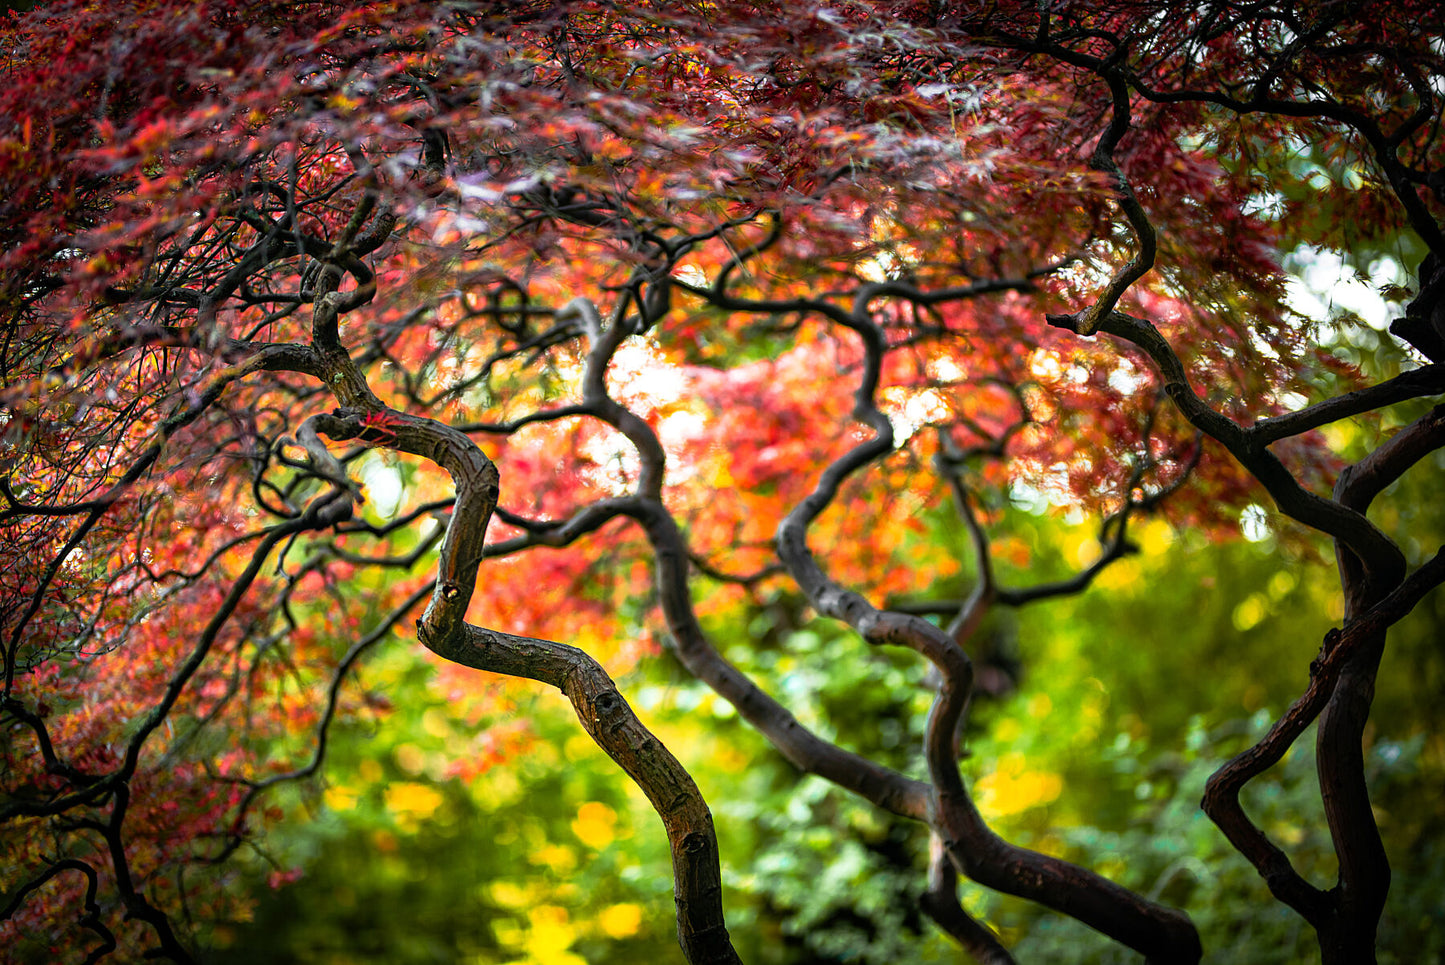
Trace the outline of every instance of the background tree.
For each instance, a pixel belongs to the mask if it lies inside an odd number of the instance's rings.
[[[958,901],[958,876],[1063,913],[1152,961],[1198,961],[1199,931],[1160,894],[998,835],[979,806],[1001,787],[1051,793],[968,713],[1018,673],[998,633],[1044,603],[1080,595],[1140,550],[1134,536],[1149,516],[1212,540],[1273,519],[1280,567],[1320,564],[1311,533],[1333,541],[1343,603],[1322,644],[1293,647],[1308,683],[1288,710],[1208,781],[1203,808],[1333,962],[1371,960],[1391,874],[1366,783],[1369,713],[1388,631],[1445,578],[1445,565],[1410,502],[1367,516],[1378,495],[1429,492],[1411,479],[1441,468],[1443,370],[1439,31],[1427,5],[992,5],[974,11],[919,4],[167,3],[54,3],[7,20],[0,160],[0,297],[3,301],[4,757],[5,940],[28,956],[194,958],[233,899],[224,870],[242,849],[262,849],[279,788],[322,777],[333,726],[389,714],[387,686],[363,672],[372,651],[414,632],[457,702],[493,714],[512,697],[476,670],[535,679],[564,691],[584,728],[646,794],[667,830],[681,944],[689,961],[732,961],[712,816],[689,772],[640,721],[609,676],[666,652],[769,741],[790,765],[930,831],[932,856],[918,908],[981,961],[1011,961],[1003,941]],[[1357,321],[1306,317],[1289,308],[1280,258],[1301,244],[1352,259],[1392,251],[1420,280],[1392,331],[1405,351],[1394,373],[1367,373],[1328,350]],[[1317,719],[1316,770],[1338,881],[1321,888],[1240,804],[1240,790],[1279,761]],[[789,705],[813,661],[843,653],[797,632],[808,620],[887,654],[829,679],[827,702],[874,715],[878,732],[850,735]],[[1044,579],[1030,567],[1028,507],[1097,518],[1098,553]],[[475,775],[537,736],[524,728],[459,737],[446,748],[457,775]],[[394,809],[430,814],[438,791],[393,777]],[[927,695],[926,708],[887,698],[904,681]],[[1137,629],[1133,647],[1168,645],[1157,628]],[[780,676],[746,665],[774,653]]]

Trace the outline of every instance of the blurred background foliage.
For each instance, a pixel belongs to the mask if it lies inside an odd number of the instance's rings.
[[[231,888],[252,900],[242,919],[204,923],[208,963],[564,965],[677,961],[669,860],[661,825],[644,797],[585,736],[562,697],[539,685],[475,675],[477,692],[458,700],[454,682],[415,641],[393,640],[358,667],[356,689],[386,698],[337,720],[320,778],[284,787],[267,801],[287,817],[224,868]],[[1343,616],[1329,547],[1260,505],[1244,510],[1240,540],[1221,544],[1153,518],[1133,526],[1138,552],[1109,567],[1084,594],[994,614],[975,657],[983,686],[970,715],[964,769],[986,818],[1009,840],[1082,863],[1128,887],[1188,911],[1201,932],[1208,962],[1265,965],[1319,961],[1312,931],[1278,902],[1197,807],[1209,774],[1260,736],[1306,685],[1305,671],[1325,632]],[[664,649],[617,680],[621,691],[693,775],[711,804],[720,834],[729,928],[743,960],[760,965],[954,963],[961,955],[918,911],[927,862],[927,833],[813,777],[802,777],[712,693],[689,677]],[[1445,961],[1445,735],[1439,701],[1445,692],[1445,594],[1435,592],[1391,633],[1367,740],[1376,813],[1395,871],[1378,947],[1381,965]],[[714,615],[707,627],[720,648],[821,735],[904,771],[922,773],[918,749],[931,696],[926,671],[911,654],[872,649],[833,623],[813,619],[798,597],[775,591]],[[1315,780],[1311,730],[1280,765],[1246,789],[1247,809],[1317,886],[1329,887],[1336,871]],[[1014,586],[1068,577],[1098,554],[1097,527],[1017,494],[1000,494],[994,524],[1001,579]],[[1139,959],[1074,920],[962,883],[965,906],[997,929],[1021,962],[1118,964]],[[1287,268],[1304,277],[1320,260],[1300,239],[1322,236],[1338,242],[1339,271],[1379,283],[1392,266],[1419,264],[1421,249],[1406,236],[1348,237],[1353,222],[1323,208],[1283,221]],[[1445,453],[1435,452],[1377,500],[1376,521],[1418,566],[1445,538]],[[1406,360],[1395,341],[1345,306],[1322,303],[1317,336],[1374,382],[1398,374]],[[1351,462],[1429,407],[1420,401],[1326,427],[1331,447]],[[1300,186],[1331,168],[1297,151],[1271,187],[1281,203],[1315,198]],[[956,513],[944,504],[923,513],[918,543],[967,543]],[[953,586],[919,588],[920,596],[962,596],[973,576],[966,566]],[[304,731],[277,758],[306,752]]]
[[[1305,686],[1308,663],[1343,610],[1330,547],[1262,504],[1245,508],[1238,541],[1218,542],[1155,517],[1132,525],[1137,552],[1108,567],[1084,594],[994,613],[973,654],[981,682],[965,738],[965,770],[984,816],[1009,840],[1082,863],[1129,887],[1188,911],[1202,934],[1206,962],[1282,965],[1320,960],[1312,931],[1278,901],[1197,807],[1211,772],[1258,739]],[[416,643],[395,641],[358,671],[366,690],[388,695],[374,719],[339,721],[322,781],[288,788],[274,802],[292,814],[230,870],[233,888],[253,898],[250,918],[213,927],[210,963],[565,965],[678,961],[665,835],[646,799],[585,736],[562,697],[525,681],[488,678],[464,699]],[[816,778],[802,776],[667,653],[640,600],[630,622],[659,641],[658,653],[617,679],[623,694],[694,775],[713,809],[722,848],[729,928],[743,960],[760,965],[956,963],[961,953],[918,912],[929,846],[926,833]],[[1445,960],[1445,716],[1445,594],[1434,593],[1392,631],[1367,739],[1376,814],[1395,871],[1378,947],[1381,965]],[[724,605],[707,626],[719,648],[823,736],[921,777],[918,750],[931,697],[928,675],[911,654],[872,649],[833,623],[814,619],[796,595],[757,592],[742,612]],[[1314,319],[1315,336],[1372,382],[1393,377],[1411,363],[1377,318],[1355,311],[1421,255],[1409,236],[1361,237],[1340,221],[1346,244],[1324,255],[1285,232],[1293,299]],[[1060,514],[1035,493],[995,493],[994,548],[999,579],[1018,586],[1069,577],[1099,553],[1097,523]],[[1246,808],[1317,886],[1331,887],[1336,869],[1316,783],[1312,728],[1280,765],[1245,789]],[[964,906],[996,928],[1021,962],[1125,964],[1139,959],[1075,921],[962,882]],[[1418,566],[1445,540],[1445,453],[1435,452],[1384,493],[1372,515]],[[1417,401],[1325,427],[1332,448],[1351,462],[1430,407]],[[957,513],[941,499],[913,537],[920,544],[967,545]],[[974,575],[966,564],[952,586],[920,587],[920,597],[963,596]],[[1319,371],[1322,391],[1339,391],[1333,372]]]
[[[211,929],[212,963],[525,963],[536,965],[677,960],[667,854],[660,824],[640,794],[586,738],[561,697],[521,682],[475,679],[491,700],[459,700],[414,643],[395,641],[361,666],[358,685],[386,695],[389,707],[338,724],[322,781],[289,788],[273,802],[292,816],[231,870],[233,888],[253,895],[251,917]],[[1281,905],[1197,808],[1207,776],[1226,758],[1251,743],[1305,686],[1304,672],[1324,633],[1341,615],[1327,550],[1261,509],[1242,518],[1243,539],[1216,545],[1153,518],[1134,527],[1139,552],[1111,566],[1084,595],[997,613],[978,661],[989,691],[974,703],[964,763],[986,817],[1010,840],[1085,863],[1119,882],[1187,910],[1202,932],[1208,962],[1296,963],[1319,960],[1311,931]],[[757,963],[954,962],[959,954],[917,911],[927,854],[926,834],[817,779],[803,778],[663,651],[618,680],[623,693],[694,774],[714,810],[722,845],[730,929],[745,960]],[[1439,709],[1445,665],[1440,644],[1445,602],[1437,592],[1392,633],[1368,743],[1377,813],[1396,871],[1381,938],[1382,963],[1439,961],[1445,942],[1439,898],[1445,887],[1445,743]],[[823,734],[905,770],[921,767],[916,752],[930,696],[924,671],[910,655],[874,650],[776,592],[709,626],[724,651]],[[1333,884],[1333,858],[1315,784],[1311,734],[1247,792],[1246,806],[1317,885]],[[1111,963],[1134,959],[1077,923],[964,883],[965,905],[998,929],[1022,961]],[[1092,526],[1017,506],[1003,510],[998,530],[1011,535],[1001,578],[1015,585],[1067,575],[1098,550]],[[1392,532],[1411,533],[1413,562],[1440,543],[1439,454],[1397,484],[1408,489],[1386,503],[1412,518],[1381,520]],[[956,517],[944,508],[929,513],[919,540],[955,538]],[[1339,444],[1389,426],[1337,426]],[[1369,365],[1390,366],[1382,338],[1365,353]]]

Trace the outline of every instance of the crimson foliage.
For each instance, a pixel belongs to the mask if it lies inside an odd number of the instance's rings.
[[[688,772],[634,716],[609,675],[652,655],[643,630],[655,624],[686,669],[729,701],[795,765],[930,828],[935,843],[921,908],[982,962],[1011,961],[999,938],[958,903],[955,876],[1048,905],[1159,961],[1198,961],[1200,940],[1188,917],[1069,862],[1004,841],[974,805],[957,738],[977,681],[969,649],[987,612],[1080,592],[1131,549],[1130,528],[1144,514],[1227,539],[1240,509],[1268,495],[1282,516],[1335,542],[1345,617],[1309,666],[1308,687],[1265,738],[1214,775],[1203,807],[1283,902],[1317,931],[1326,962],[1369,961],[1389,881],[1360,750],[1387,630],[1445,577],[1445,556],[1412,559],[1365,511],[1392,482],[1445,445],[1445,409],[1415,407],[1395,432],[1349,452],[1329,426],[1445,391],[1445,159],[1441,139],[1442,38],[1433,4],[730,2],[61,2],[4,20],[0,111],[0,498],[4,748],[0,750],[4,941],[74,959],[146,953],[184,963],[228,899],[215,868],[265,828],[268,789],[319,774],[336,715],[384,715],[386,695],[348,684],[348,672],[380,641],[411,634],[452,667],[537,678],[564,690],[585,728],[652,799],[672,844],[680,942],[689,961],[731,962],[711,816]],[[707,628],[781,587],[874,644],[916,652],[937,695],[908,775],[827,740],[720,655]],[[1280,255],[1304,244],[1358,259],[1387,238],[1409,255],[1420,285],[1392,330],[1414,361],[1376,384],[1326,350],[1337,320],[1309,319],[1288,308]],[[1319,782],[1340,866],[1335,888],[1315,887],[1239,805],[1239,793],[1317,720]],[[1006,580],[1000,506],[1012,498],[1099,515],[1101,555],[1071,578],[1045,584]],[[953,498],[965,545],[924,544],[914,517]]]

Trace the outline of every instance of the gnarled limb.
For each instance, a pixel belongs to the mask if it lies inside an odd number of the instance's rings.
[[[666,827],[673,859],[679,940],[690,962],[724,965],[739,962],[724,925],[718,848],[710,814],[699,790],[684,768],[638,720],[600,665],[583,651],[559,643],[510,635],[469,625],[463,620],[485,552],[485,532],[499,494],[497,469],[465,434],[436,421],[383,410],[375,403],[385,418],[368,424],[360,412],[344,410],[312,417],[316,429],[335,439],[369,438],[393,448],[431,459],[450,473],[456,490],[456,501],[440,551],[439,574],[429,605],[417,624],[418,639],[439,656],[467,667],[544,681],[566,693],[585,729],[647,794]],[[352,388],[349,401],[370,402],[368,395],[354,390],[360,374],[353,371],[334,383]]]
[[[643,726],[601,666],[585,652],[560,643],[517,636],[468,625],[448,636],[435,635],[424,619],[418,623],[418,638],[441,657],[472,668],[539,680],[561,689],[571,702],[583,726],[596,742],[640,786],[665,824],[672,856],[679,939],[688,962],[726,965],[740,961],[732,947],[723,918],[718,845],[710,813],[693,779],[662,743]]]
[[[1099,322],[1098,330],[1126,340],[1140,348],[1154,361],[1164,379],[1165,390],[1188,420],[1203,432],[1223,443],[1233,456],[1261,482],[1283,513],[1344,543],[1360,558],[1370,578],[1383,588],[1396,584],[1403,570],[1405,560],[1399,548],[1364,515],[1336,501],[1322,497],[1304,489],[1260,438],[1253,437],[1242,427],[1208,405],[1193,390],[1183,364],[1166,339],[1149,321],[1114,310]],[[1051,324],[1083,335],[1074,316],[1048,315]]]
[[[846,325],[861,337],[866,355],[855,396],[854,417],[874,430],[874,434],[827,466],[812,492],[793,509],[778,527],[778,555],[818,612],[849,624],[869,643],[905,646],[930,660],[943,678],[925,730],[924,755],[929,767],[933,808],[929,821],[955,865],[973,880],[999,891],[1029,899],[1066,914],[1145,954],[1150,962],[1197,962],[1202,954],[1199,935],[1186,914],[1154,903],[1082,867],[1008,843],[986,825],[965,787],[958,769],[954,738],[973,685],[973,665],[951,634],[920,617],[877,609],[858,593],[845,589],[827,576],[807,545],[807,528],[835,498],[842,483],[852,474],[893,450],[891,423],[874,402],[885,344],[881,331],[867,318],[854,314]]]
[[[1308,884],[1290,865],[1287,858],[1247,817],[1238,798],[1244,785],[1280,761],[1299,736],[1314,721],[1334,693],[1341,673],[1363,652],[1372,651],[1387,628],[1409,613],[1428,592],[1445,583],[1445,547],[1373,607],[1325,636],[1319,657],[1311,664],[1310,685],[1260,741],[1222,766],[1209,780],[1201,806],[1241,853],[1253,863],[1275,895],[1319,928],[1324,924],[1335,894],[1323,892]]]
[[[920,902],[923,909],[939,927],[954,938],[979,965],[1015,965],[1015,960],[995,934],[967,913],[959,901],[957,893],[957,873],[948,855],[947,849],[936,834],[930,838],[930,858],[927,889]]]

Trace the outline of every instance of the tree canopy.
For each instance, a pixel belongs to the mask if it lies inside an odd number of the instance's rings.
[[[53,0],[0,21],[6,85],[0,91],[0,725],[0,941],[38,960],[200,960],[237,897],[225,871],[279,830],[284,789],[326,780],[334,735],[412,718],[395,701],[417,692],[366,668],[414,640],[451,711],[476,726],[439,746],[447,776],[477,781],[550,741],[505,678],[527,677],[562,691],[585,731],[648,798],[666,833],[682,956],[689,962],[736,962],[710,802],[748,787],[699,789],[692,749],[655,735],[614,680],[662,664],[709,689],[786,761],[789,787],[833,787],[929,835],[914,908],[982,963],[1014,961],[985,909],[959,901],[961,879],[1075,919],[1152,962],[1199,962],[1201,933],[1164,890],[999,832],[1004,800],[1059,797],[1025,757],[1046,735],[1000,734],[984,711],[1026,672],[998,641],[1004,621],[1047,638],[1050,611],[1090,620],[1080,601],[1136,587],[1189,599],[1208,584],[1153,586],[1150,543],[1268,542],[1273,576],[1238,605],[1332,567],[1336,585],[1311,605],[1319,626],[1241,648],[1185,625],[1100,627],[1100,635],[1186,675],[1226,648],[1245,673],[1290,667],[1295,690],[1202,788],[1203,811],[1332,962],[1371,962],[1392,876],[1368,780],[1374,694],[1391,633],[1445,578],[1438,512],[1445,394],[1445,39],[1434,3],[830,3]],[[1303,738],[1311,740],[1332,884],[1291,856],[1292,841],[1240,801]],[[1384,281],[1389,335],[1352,313],[1304,308],[1285,269],[1305,254]],[[373,770],[397,809],[430,813],[437,790]],[[1093,525],[1091,546],[1049,559],[1038,526]],[[1174,682],[1160,675],[1129,712],[1178,720]],[[738,728],[709,737],[710,753],[761,753]],[[1264,618],[1238,611],[1227,638]]]

